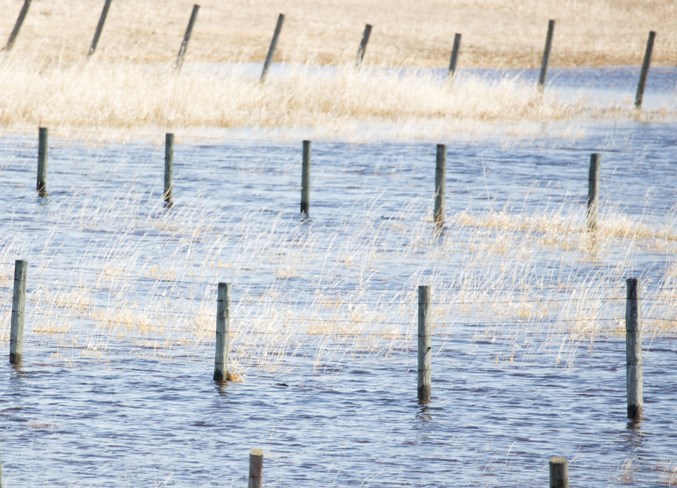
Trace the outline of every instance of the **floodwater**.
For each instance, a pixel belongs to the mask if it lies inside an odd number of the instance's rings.
[[[51,137],[46,199],[35,195],[36,137],[0,136],[0,222],[0,314],[5,325],[0,344],[8,348],[14,259],[29,261],[23,364],[0,366],[0,458],[5,486],[245,486],[250,448],[263,448],[266,486],[543,486],[548,484],[548,458],[557,454],[568,458],[572,486],[674,486],[677,482],[677,367],[675,296],[677,285],[677,123],[591,123],[578,139],[448,139],[445,229],[436,235],[431,222],[436,145],[428,143],[345,144],[339,141],[313,141],[310,221],[299,220],[301,143],[264,142],[261,138],[176,138],[173,207],[162,206],[163,134],[155,145],[141,142],[94,144]],[[633,425],[625,417],[625,278],[641,278],[645,419]],[[416,397],[416,286],[431,285],[433,296],[432,402],[419,406]],[[231,362],[241,380],[220,386],[212,381],[216,286],[220,280],[233,283]],[[584,231],[590,153],[601,153],[599,235]],[[674,79],[666,78],[663,94],[673,97]]]

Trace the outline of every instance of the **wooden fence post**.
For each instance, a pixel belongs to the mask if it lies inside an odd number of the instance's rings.
[[[40,127],[39,132],[38,159],[37,179],[36,188],[40,197],[45,197],[47,194],[46,182],[47,176],[48,150],[48,128]]]
[[[310,171],[311,149],[311,141],[305,139],[303,142],[302,177],[302,184],[301,195],[300,210],[303,221],[309,217],[310,195]]]
[[[539,77],[538,85],[540,89],[543,89],[544,87],[548,66],[552,43],[555,25],[555,20],[550,19],[548,23],[548,27],[545,46],[542,59],[541,69]]]
[[[451,55],[450,63],[449,67],[448,76],[450,79],[454,75],[456,70],[461,41],[461,37],[462,37],[460,33],[455,33],[454,40]]]
[[[165,138],[165,160],[164,183],[164,190],[163,197],[165,206],[170,207],[172,206],[172,199],[173,187],[172,183],[173,175],[173,165],[174,143],[174,133],[166,133]]]
[[[25,311],[26,293],[27,266],[27,262],[22,260],[16,260],[15,265],[13,299],[12,303],[11,320],[10,347],[9,362],[13,364],[20,364],[22,360],[23,350],[23,338]]]
[[[91,43],[90,48],[88,53],[88,57],[91,57],[94,53],[96,49],[104,26],[108,13],[110,6],[112,0],[106,0],[96,28],[95,34]]]
[[[31,0],[24,0],[24,3],[20,11],[19,15],[11,32],[4,50],[9,51],[11,50],[17,37],[21,27],[24,21],[31,3]]]
[[[443,226],[444,220],[445,197],[446,179],[446,146],[438,143],[436,151],[435,191],[434,218],[435,225],[439,227]]]
[[[262,484],[263,456],[263,451],[260,449],[251,449],[250,453],[249,472],[249,479],[248,488],[261,488]]]
[[[654,31],[650,31],[647,43],[639,80],[635,100],[635,108],[640,109],[642,104],[644,91],[650,65],[656,32]]]
[[[550,488],[569,488],[568,463],[566,457],[554,456],[549,459]]]
[[[182,66],[184,58],[185,53],[187,49],[195,22],[196,21],[198,12],[201,6],[194,3],[191,14],[177,57],[175,67],[176,70],[180,70]]]
[[[227,369],[228,361],[229,336],[230,322],[230,299],[231,283],[218,283],[216,330],[215,365],[214,369],[213,380],[219,382],[223,382],[228,380],[230,376]]]
[[[643,414],[643,382],[642,359],[642,342],[639,301],[640,289],[640,282],[635,278],[628,278],[626,281],[627,288],[626,303],[626,365],[627,415],[629,419],[636,420],[642,419]]]
[[[285,18],[284,14],[280,13],[277,21],[274,33],[272,38],[259,81],[261,82],[265,81],[266,76],[270,65],[272,61]]]
[[[598,225],[598,187],[600,168],[600,155],[597,153],[593,153],[590,158],[589,175],[588,195],[587,204],[587,216],[586,220],[588,230],[595,230]]]
[[[360,68],[364,58],[371,33],[372,29],[372,24],[366,24],[364,29],[363,34],[357,54],[356,59],[356,68],[358,69]]]
[[[418,399],[420,403],[428,403],[431,398],[431,346],[430,323],[430,301],[431,297],[430,290],[430,286],[419,286],[418,291]]]

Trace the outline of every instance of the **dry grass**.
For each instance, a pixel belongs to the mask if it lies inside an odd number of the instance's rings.
[[[508,135],[532,135],[542,122],[599,119],[625,119],[635,116],[630,103],[592,110],[582,92],[578,98],[562,100],[515,79],[496,81],[468,76],[449,84],[427,68],[445,68],[454,31],[465,31],[461,66],[530,67],[539,66],[548,17],[559,20],[551,66],[640,64],[649,28],[659,31],[653,65],[670,64],[677,49],[675,3],[667,0],[647,2],[617,1],[528,2],[517,5],[510,1],[398,2],[343,2],[203,2],[183,70],[178,76],[172,67],[193,3],[181,1],[171,3],[114,1],[98,52],[87,62],[86,55],[100,11],[90,2],[34,1],[12,52],[0,53],[0,126],[15,131],[32,131],[39,125],[73,131],[82,138],[82,129],[137,129],[162,130],[220,128],[274,128],[281,131],[304,131],[307,136],[357,140],[369,137],[436,139],[452,133],[482,134],[496,129],[487,123],[509,124]],[[278,11],[288,16],[275,60],[292,63],[260,85],[257,81]],[[352,66],[365,22],[375,25],[363,71],[356,73]],[[676,111],[668,105],[640,116],[646,120],[673,119]],[[0,1],[4,12],[18,12],[21,1]],[[13,16],[5,16],[0,31],[8,35],[13,25]],[[407,71],[394,71],[385,67],[407,67]]]
[[[457,0],[453,1],[391,0],[387,2],[372,0],[293,0],[235,1],[203,0],[188,54],[190,62],[263,61],[278,14],[285,13],[286,19],[279,46],[279,60],[339,65],[354,61],[364,25],[370,22],[374,27],[365,62],[395,66],[442,67],[447,65],[454,33],[463,33],[462,66],[534,67],[539,65],[548,19],[557,19],[552,62],[554,66],[640,65],[649,29],[658,32],[654,61],[656,65],[672,65],[677,47],[677,7],[672,0],[579,0],[557,1]],[[116,0],[112,5],[96,56],[107,61],[143,63],[172,62],[176,56],[194,1],[180,0],[171,2]],[[28,57],[51,63],[70,63],[86,56],[100,13],[101,3],[82,0],[34,0],[14,49],[22,59]],[[22,4],[21,0],[1,0],[0,6],[5,14],[0,24],[0,38],[7,39]]]

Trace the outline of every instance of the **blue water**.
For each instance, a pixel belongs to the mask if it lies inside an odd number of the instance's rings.
[[[299,221],[301,142],[265,142],[260,138],[176,138],[173,208],[162,207],[163,134],[154,145],[145,142],[93,144],[51,137],[47,199],[35,195],[36,141],[31,136],[0,136],[0,222],[0,313],[6,326],[0,344],[7,349],[14,259],[29,261],[24,360],[20,368],[0,365],[0,455],[5,486],[244,486],[250,448],[263,448],[266,486],[546,486],[549,458],[553,454],[567,456],[572,486],[664,486],[675,482],[677,431],[673,418],[677,391],[675,332],[677,165],[676,123],[591,123],[581,139],[447,139],[446,226],[441,238],[434,235],[431,218],[436,146],[430,144],[385,142],[365,144],[313,141],[311,221]],[[638,276],[643,282],[645,420],[630,425],[625,417],[624,278]],[[600,221],[624,219],[663,234],[640,238],[604,237],[595,253],[586,248],[584,225],[590,152],[601,153]],[[425,283],[434,287],[433,398],[428,406],[416,400],[416,287]],[[218,281],[233,282],[231,360],[242,381],[220,386],[212,383],[214,311]],[[558,235],[558,229],[492,228],[482,219],[493,212],[515,217],[548,216],[572,220],[571,235]],[[462,224],[462,213],[476,216],[477,227]],[[513,308],[520,304],[534,309],[532,316]],[[592,335],[577,326],[598,328]],[[537,304],[550,307],[541,316]]]

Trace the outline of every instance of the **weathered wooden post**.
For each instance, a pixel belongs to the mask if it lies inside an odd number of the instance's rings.
[[[554,456],[549,459],[550,488],[569,488],[568,463],[566,457]]]
[[[364,58],[371,33],[372,29],[372,24],[366,24],[364,29],[363,34],[357,54],[356,61],[356,68],[358,69],[360,68]]]
[[[640,289],[640,282],[635,278],[628,278],[626,281],[627,288],[626,303],[626,359],[627,417],[633,420],[638,420],[642,418],[643,414],[643,383],[642,360],[642,342],[639,301]]]
[[[9,362],[13,364],[20,364],[22,360],[23,350],[23,338],[26,294],[27,262],[22,260],[16,260],[15,264],[13,296],[11,318],[10,347]]]
[[[444,220],[445,195],[446,181],[446,146],[438,143],[436,151],[435,191],[434,217],[434,221],[437,227],[443,226]]]
[[[180,70],[182,66],[185,53],[187,49],[188,45],[197,16],[200,6],[196,4],[194,4],[188,24],[185,32],[184,37],[177,56],[175,67],[176,70]]]
[[[454,40],[451,55],[450,63],[449,67],[448,76],[450,79],[454,75],[456,70],[461,41],[461,37],[462,37],[460,33],[455,33]]]
[[[48,150],[48,129],[41,127],[39,131],[38,158],[37,181],[36,188],[40,197],[45,197],[47,194],[46,182],[47,176]]]
[[[112,0],[105,0],[104,6],[98,22],[94,36],[88,53],[88,57],[91,57],[94,53],[96,49],[104,26]]]
[[[263,82],[265,79],[270,65],[272,61],[285,18],[284,14],[280,13],[278,18],[274,32],[264,64],[260,78],[259,82]]]
[[[555,24],[555,20],[549,20],[547,33],[545,46],[542,59],[541,68],[538,84],[539,88],[543,89],[544,87],[549,60],[552,45],[552,41],[554,32]]]
[[[430,323],[430,303],[431,295],[429,286],[419,286],[418,291],[418,399],[420,403],[429,403],[431,396],[431,346]]]
[[[310,196],[310,171],[311,149],[311,141],[305,139],[303,142],[302,177],[302,184],[301,195],[300,210],[302,219],[306,220],[309,216]]]
[[[174,143],[174,133],[166,133],[165,138],[165,159],[164,182],[164,190],[163,197],[165,206],[170,207],[172,206],[172,193],[173,187],[172,183],[173,175],[173,165]]]
[[[590,158],[589,175],[588,195],[587,204],[587,216],[586,220],[588,230],[596,230],[598,223],[598,185],[600,169],[600,154],[596,153],[592,153]]]
[[[223,382],[228,380],[229,376],[227,368],[228,357],[230,319],[230,299],[231,283],[218,283],[216,330],[215,365],[214,371],[213,380],[219,382]]]
[[[642,104],[644,91],[650,65],[656,32],[654,31],[650,31],[647,43],[639,80],[635,100],[635,108],[640,109]]]
[[[24,3],[20,11],[19,15],[11,32],[4,50],[9,51],[11,50],[17,37],[21,27],[24,21],[31,3],[31,0],[24,0]]]
[[[259,449],[251,449],[250,453],[249,474],[249,479],[248,488],[261,488],[262,486],[263,455],[263,450]]]

